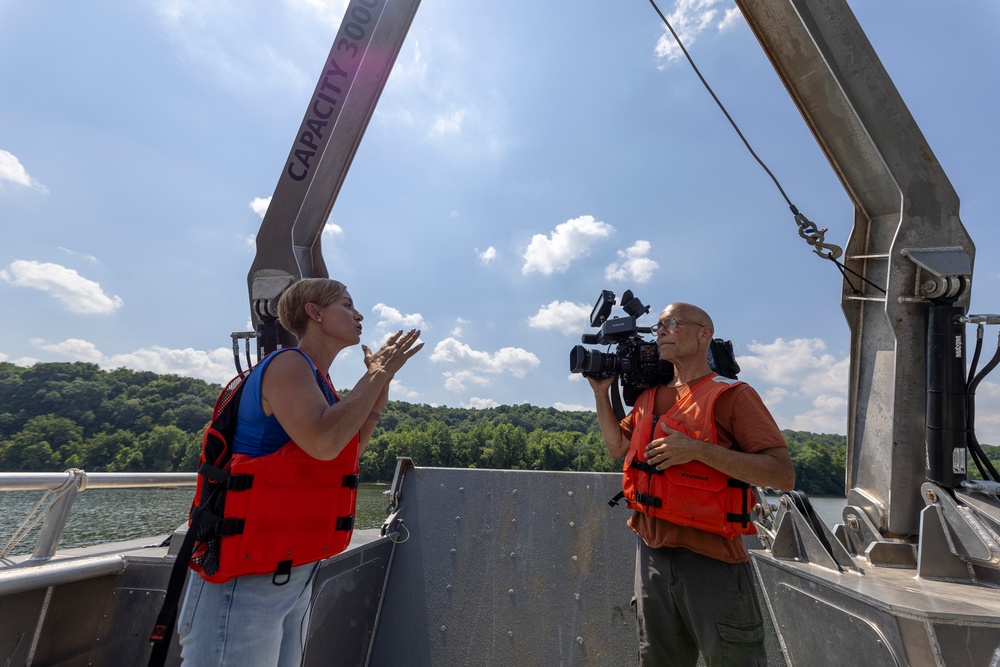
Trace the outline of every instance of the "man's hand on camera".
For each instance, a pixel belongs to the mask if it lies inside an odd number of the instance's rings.
[[[596,394],[602,394],[607,395],[610,388],[614,383],[617,376],[613,376],[605,378],[595,378],[587,376],[586,378]]]

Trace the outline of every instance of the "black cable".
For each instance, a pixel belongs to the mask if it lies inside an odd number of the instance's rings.
[[[974,433],[974,399],[975,389],[985,376],[1000,363],[1000,341],[997,351],[991,360],[978,375],[974,375],[981,351],[982,341],[982,326],[980,324],[977,343],[967,382],[967,441],[975,463],[985,480],[987,469],[994,480],[1000,482],[1000,474],[986,456]],[[666,17],[659,8],[654,0],[648,0],[661,19],[702,84],[709,93],[754,159],[768,175],[794,215],[798,216],[799,212],[785,192],[779,181],[755,151],[723,104],[700,71],[681,40]],[[846,274],[850,273],[887,296],[887,290],[879,286],[837,260],[835,256],[820,255],[834,262],[851,288],[854,294],[863,294]]]
[[[661,11],[654,0],[649,1],[673,37],[694,71],[738,135],[752,156],[768,175],[794,214],[799,213],[772,172],[756,153],[740,129],[699,70],[670,23]]]
[[[979,323],[977,327],[976,345],[967,378],[966,385],[967,394],[971,387],[971,384],[975,376],[975,373],[982,350],[985,327],[983,323]]]
[[[666,17],[656,4],[655,0],[648,0],[672,36],[693,70],[733,128],[748,151],[754,159],[768,175],[796,218],[797,225],[801,214],[792,202],[776,177],[755,151],[730,114],[702,74],[698,68],[681,40]],[[814,247],[814,252],[824,258],[832,260],[837,266],[855,294],[863,294],[845,274],[845,269],[882,293],[887,294],[886,290],[873,283],[866,278],[837,261],[836,257],[841,253],[841,248],[822,242],[825,229],[818,232],[818,237],[811,240],[803,236],[810,244],[828,250],[826,254]],[[815,226],[803,217],[815,231]]]
[[[981,447],[975,434],[975,403],[974,396],[970,391],[971,384],[975,376],[983,345],[984,326],[981,322],[977,328],[976,343],[969,369],[966,382],[966,397],[967,445],[973,461],[982,479],[991,479],[980,458]]]
[[[968,385],[967,391],[970,395],[974,395],[977,388],[980,383],[1000,362],[1000,338],[998,338],[998,347],[992,358],[990,360]]]
[[[1000,364],[1000,337],[998,337],[998,347],[992,358],[974,378],[968,383],[966,391],[967,446],[980,473],[984,478],[1000,483],[1000,474],[989,460],[977,439],[974,426],[975,418],[975,392],[981,381]],[[977,344],[977,357],[979,344]]]
[[[856,287],[847,275],[848,272],[857,277],[875,289],[886,295],[886,290],[866,278],[862,275],[851,269],[833,257],[827,257],[831,262],[832,260],[841,272],[844,278],[851,287],[853,294],[863,294],[863,292]]]

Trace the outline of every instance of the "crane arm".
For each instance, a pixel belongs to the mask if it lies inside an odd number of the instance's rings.
[[[293,344],[295,338],[276,323],[278,296],[298,279],[329,276],[320,250],[322,232],[421,0],[351,0],[289,153],[256,238],[256,255],[247,277],[251,314],[258,342],[258,358],[282,345]]]
[[[863,508],[881,530],[895,534],[916,534],[922,501],[918,490],[925,477],[926,375],[926,325],[928,305],[944,293],[957,308],[968,308],[975,248],[959,217],[959,198],[845,0],[735,0],[854,204],[854,226],[846,248],[845,265],[887,291],[859,291],[845,279],[841,303],[851,331],[847,481],[848,503]]]

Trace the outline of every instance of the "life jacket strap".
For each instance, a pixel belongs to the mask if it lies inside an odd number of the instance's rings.
[[[620,491],[620,492],[613,497],[613,498],[608,501],[608,505],[612,507],[616,507],[619,501],[626,497],[624,491]],[[625,503],[628,503],[627,499]]]
[[[749,523],[751,519],[751,515],[748,513],[743,513],[739,514],[733,513],[726,513],[726,521],[733,523],[740,523],[745,527]]]
[[[290,579],[293,561],[291,560],[286,560],[278,562],[278,567],[272,577],[272,583],[277,586],[281,586],[287,584]]]
[[[198,474],[209,480],[216,482],[225,482],[230,476],[227,471],[211,464],[206,461],[201,464],[198,469]]]
[[[662,508],[662,499],[657,497],[642,493],[636,493],[636,500],[637,503],[656,508]]]
[[[346,530],[348,531],[353,530],[355,523],[355,515],[350,515],[345,517],[338,517],[336,521],[336,530]]]
[[[224,518],[217,522],[215,528],[215,534],[222,537],[231,536],[243,533],[245,524],[245,519],[229,518]]]
[[[360,481],[360,474],[353,474],[351,475],[345,475],[343,478],[343,482],[342,486],[345,488],[349,488],[353,489],[358,488]]]
[[[234,491],[244,491],[252,488],[254,476],[246,474],[231,474],[226,482],[227,490]]]
[[[662,475],[666,471],[655,468],[657,467],[646,462],[633,459],[630,463],[630,467],[649,474],[653,474]]]

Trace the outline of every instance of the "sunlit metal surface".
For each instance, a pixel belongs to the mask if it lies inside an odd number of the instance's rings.
[[[197,480],[196,473],[118,473],[99,472],[95,473],[86,473],[84,487],[89,489],[194,486]],[[53,490],[59,488],[73,475],[67,472],[55,473],[0,472],[0,491]]]

